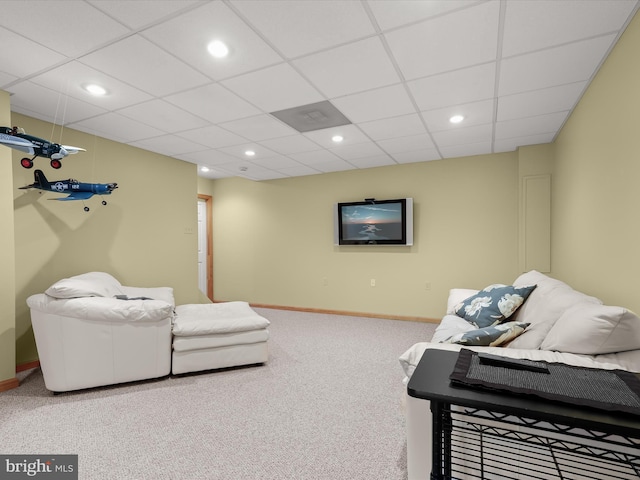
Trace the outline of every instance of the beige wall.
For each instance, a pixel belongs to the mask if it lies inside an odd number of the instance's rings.
[[[15,378],[15,275],[14,250],[13,189],[11,151],[5,147],[0,147],[0,222],[2,226],[0,230],[0,307],[0,359],[0,382]],[[0,126],[11,125],[11,120],[9,96],[8,92],[0,91]]]
[[[37,358],[26,299],[29,295],[43,291],[58,279],[90,271],[107,271],[126,285],[143,286],[173,286],[177,303],[197,303],[200,298],[197,286],[197,174],[195,165],[65,128],[61,138],[59,126],[53,132],[51,124],[14,113],[13,123],[22,127],[29,133],[66,144],[86,148],[87,152],[67,157],[60,170],[53,170],[46,159],[37,158],[32,170],[23,169],[19,164],[22,153],[13,150],[13,194],[15,210],[16,312],[17,362],[21,363]],[[49,200],[60,195],[32,190],[19,190],[18,187],[33,183],[33,171],[37,168],[42,169],[49,180],[76,178],[81,181],[100,183],[117,182],[119,188],[110,196],[103,197],[109,204],[102,206],[98,195],[85,202],[91,212],[84,212],[82,201],[61,202]]]
[[[511,282],[518,275],[518,153],[511,153],[463,158],[261,182],[253,182],[235,178],[212,181],[214,249],[214,296],[216,300],[242,300],[265,304],[401,316],[435,318],[444,313],[448,290],[454,286],[483,287],[490,283]],[[403,197],[414,197],[415,243],[413,247],[341,247],[333,245],[333,207],[336,202],[358,200],[371,197],[385,199]],[[372,278],[376,278],[376,287],[369,286]]]
[[[585,94],[556,141],[556,160],[553,189],[552,258],[554,273],[584,291],[599,296],[608,304],[621,305],[640,313],[640,216],[640,124],[638,117],[640,110],[640,15],[636,15]]]

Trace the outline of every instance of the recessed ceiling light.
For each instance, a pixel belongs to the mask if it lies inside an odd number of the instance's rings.
[[[465,117],[461,115],[455,115],[449,118],[450,123],[452,123],[456,124],[461,122],[463,121]]]
[[[213,57],[218,58],[223,58],[227,56],[229,52],[229,50],[225,43],[219,40],[215,40],[208,44],[207,48],[209,52]]]
[[[107,90],[99,85],[95,84],[89,84],[84,87],[86,91],[93,95],[100,96],[106,95],[107,91]]]
[[[204,166],[200,168],[201,172],[208,172],[210,169],[208,167]]]
[[[343,141],[343,136],[339,135],[335,135],[332,137],[332,141],[336,143],[339,143]]]
[[[246,156],[251,156],[249,157],[255,156],[256,152],[252,150],[248,150],[244,152]]]

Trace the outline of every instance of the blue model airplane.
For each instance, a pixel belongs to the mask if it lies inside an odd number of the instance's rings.
[[[68,201],[69,200],[86,200],[90,198],[94,195],[110,195],[114,189],[118,188],[116,183],[103,184],[93,183],[82,183],[74,179],[61,180],[49,182],[44,174],[41,170],[34,170],[34,183],[23,187],[18,187],[21,189],[28,189],[33,188],[53,192],[69,194],[66,197],[54,198],[50,200]],[[89,207],[85,206],[83,210],[90,211]],[[106,200],[102,200],[103,205],[107,204]]]
[[[34,159],[38,156],[46,157],[50,159],[51,168],[58,169],[62,166],[61,159],[70,154],[75,154],[81,151],[87,151],[82,148],[62,145],[50,142],[41,138],[26,134],[22,128],[16,127],[0,127],[0,144],[33,155],[32,159],[26,157],[21,159],[21,165],[25,168],[32,168]]]

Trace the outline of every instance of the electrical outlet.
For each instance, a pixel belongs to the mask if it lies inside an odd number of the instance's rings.
[[[427,290],[427,291],[431,290],[431,282],[426,282],[425,285],[425,290]]]
[[[375,279],[371,279],[370,282],[371,287],[375,287],[376,285],[376,281]]]
[[[327,277],[323,277],[322,281],[322,285],[326,287],[327,285],[328,287],[328,279]]]

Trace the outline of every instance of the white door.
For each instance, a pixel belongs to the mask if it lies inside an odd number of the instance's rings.
[[[198,202],[198,280],[199,288],[206,297],[208,291],[207,278],[207,220],[206,201],[199,199]]]

